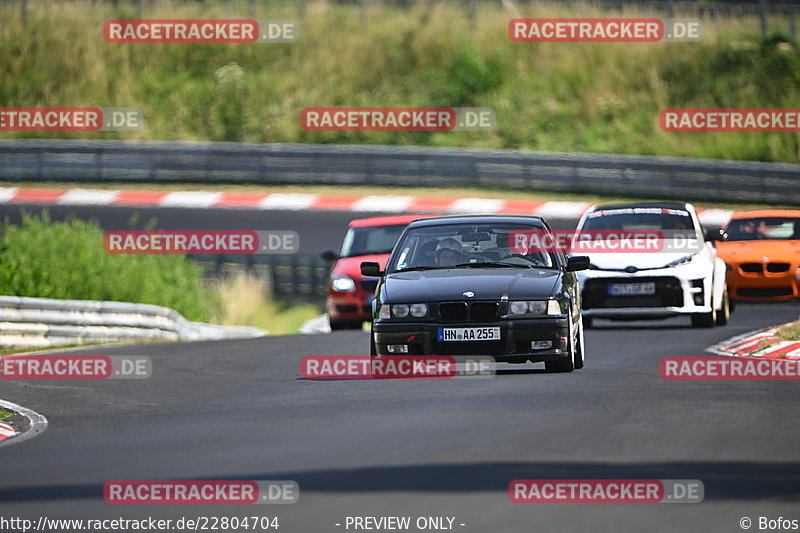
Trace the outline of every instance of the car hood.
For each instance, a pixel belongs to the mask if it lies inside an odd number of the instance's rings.
[[[464,291],[470,291],[474,293],[472,300],[498,300],[504,297],[511,299],[543,299],[551,296],[557,284],[561,282],[561,271],[542,269],[488,269],[460,268],[396,273],[386,276],[383,286],[383,301],[404,303],[438,301],[465,300]]]
[[[353,279],[358,279],[363,277],[360,271],[360,266],[362,262],[378,262],[382,270],[384,268],[391,254],[378,254],[376,255],[357,256],[337,259],[336,263],[331,273],[347,275]]]
[[[732,241],[717,243],[718,256],[727,262],[735,263],[750,262],[762,262],[764,257],[769,261],[794,262],[800,255],[800,240],[761,240],[757,241]]]
[[[664,268],[670,263],[691,254],[688,252],[674,253],[660,252],[655,253],[623,253],[589,254],[591,264],[601,269],[616,270],[623,270],[628,267],[634,267],[639,270]]]

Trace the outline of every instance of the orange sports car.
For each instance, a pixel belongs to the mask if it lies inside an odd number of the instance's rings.
[[[727,281],[730,297],[741,300],[785,300],[800,298],[800,210],[760,210],[736,212],[723,230],[727,235],[723,241],[717,244],[717,254],[727,264]]]

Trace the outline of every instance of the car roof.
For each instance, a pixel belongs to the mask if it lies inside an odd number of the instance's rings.
[[[545,222],[543,218],[538,216],[512,215],[449,215],[427,218],[413,222],[409,227],[422,227],[453,224],[459,223],[472,224],[484,224],[495,223],[499,224],[508,223],[522,223],[544,225]]]
[[[675,209],[688,210],[688,204],[679,202],[629,202],[627,203],[599,204],[594,206],[590,209],[591,211],[616,209],[635,208],[652,208]]]
[[[356,219],[352,220],[348,225],[350,227],[365,227],[407,224],[418,219],[437,215],[413,214],[406,214],[402,215],[396,215],[375,217]]]
[[[738,211],[731,216],[731,219],[751,218],[772,217],[800,217],[800,210],[784,209],[766,209],[764,210]]]

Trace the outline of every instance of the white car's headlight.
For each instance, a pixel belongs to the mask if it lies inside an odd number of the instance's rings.
[[[345,275],[340,274],[332,275],[331,282],[331,287],[333,291],[338,292],[355,292],[356,288],[354,280],[350,277]]]
[[[561,309],[557,300],[538,300],[534,301],[510,301],[508,315],[556,315],[561,314]]]
[[[695,253],[696,254],[689,254],[667,264],[666,268],[676,267],[682,265],[690,263],[699,255]]]

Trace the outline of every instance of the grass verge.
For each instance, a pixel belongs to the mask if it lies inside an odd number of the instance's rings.
[[[777,336],[783,339],[795,341],[800,341],[800,320],[792,323],[787,324],[778,329]]]
[[[0,420],[13,416],[15,413],[0,408]]]
[[[291,304],[271,299],[265,292],[261,282],[249,276],[239,276],[233,279],[219,284],[218,289],[222,302],[222,313],[215,322],[226,325],[245,325],[258,327],[266,330],[272,335],[297,333],[300,326],[307,321],[318,316],[322,311],[318,306],[308,303]]]
[[[512,16],[501,2],[477,2],[474,18],[456,2],[413,3],[407,8],[375,2],[344,3],[267,0],[259,2],[253,18],[298,20],[301,29],[299,41],[289,44],[108,44],[99,35],[107,19],[245,18],[250,7],[247,0],[224,2],[27,2],[27,17],[23,20],[19,2],[0,3],[0,73],[0,102],[22,106],[137,107],[144,112],[145,126],[134,132],[91,132],[90,138],[104,139],[335,143],[513,148],[550,151],[663,155],[788,162],[800,162],[800,133],[666,133],[659,128],[659,112],[666,108],[795,108],[800,100],[800,50],[789,38],[786,19],[771,16],[769,26],[774,33],[763,43],[756,15],[732,17],[704,15],[704,39],[693,43],[515,43],[507,36],[507,24]],[[302,108],[318,106],[382,107],[387,106],[487,107],[496,110],[497,124],[493,130],[470,132],[315,132],[303,130],[298,117]],[[664,13],[646,9],[605,10],[586,4],[577,9],[554,2],[516,3],[522,17],[656,17]],[[87,138],[85,133],[2,132],[0,137]],[[674,18],[696,17],[675,7]]]

